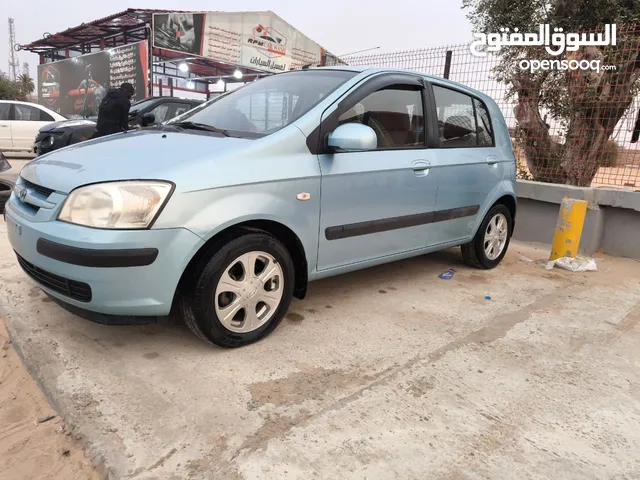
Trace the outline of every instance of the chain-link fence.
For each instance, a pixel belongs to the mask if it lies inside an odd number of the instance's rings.
[[[599,187],[608,186],[640,189],[640,97],[637,90],[640,85],[640,25],[617,28],[617,45],[605,47],[583,46],[577,51],[555,56],[549,55],[543,47],[504,47],[500,54],[487,52],[481,57],[472,55],[469,44],[347,57],[341,59],[349,65],[399,68],[447,78],[471,87],[491,96],[500,107],[510,130],[518,162],[519,177],[547,182]]]

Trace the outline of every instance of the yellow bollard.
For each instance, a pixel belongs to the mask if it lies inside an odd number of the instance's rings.
[[[550,260],[554,260],[563,257],[569,257],[576,258],[578,251],[582,232],[587,209],[587,201],[574,199],[565,197],[562,201],[559,213],[550,256]]]

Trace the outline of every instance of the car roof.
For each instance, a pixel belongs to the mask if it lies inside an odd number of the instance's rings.
[[[15,100],[0,100],[0,103],[8,103],[22,105],[31,106],[37,108],[46,112],[50,114],[52,113],[56,115],[64,117],[64,115],[62,115],[48,108],[47,107],[36,102],[31,102]]]
[[[360,74],[365,73],[369,74],[384,73],[399,73],[415,75],[419,76],[433,83],[444,85],[449,85],[465,91],[487,100],[493,101],[490,97],[482,92],[463,84],[438,76],[417,72],[413,70],[385,67],[359,66],[351,66],[348,65],[344,66],[313,67],[302,71],[325,70],[333,70],[354,72]]]
[[[35,102],[31,102],[15,100],[0,100],[0,103],[9,103],[33,106],[47,108]]]

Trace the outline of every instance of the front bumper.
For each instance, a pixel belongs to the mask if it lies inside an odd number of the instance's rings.
[[[33,147],[33,151],[37,156],[42,155],[64,147],[70,144],[71,136],[72,138],[71,132],[57,133],[45,132],[47,133],[39,133],[36,137]],[[51,144],[47,139],[53,136],[53,141]]]
[[[57,221],[36,221],[25,216],[18,205],[18,201],[13,194],[6,207],[5,217],[9,240],[15,252],[44,276],[40,277],[22,266],[47,294],[79,309],[110,315],[143,316],[159,316],[169,314],[179,280],[189,261],[202,245],[204,241],[192,232],[184,228],[148,230],[103,230],[73,225]],[[53,289],[46,285],[64,285],[65,279],[90,286],[90,300],[77,296],[72,283],[71,293],[62,294],[60,288]],[[135,266],[119,266],[127,256],[127,252],[143,252]],[[97,258],[96,266],[89,266],[92,258]],[[71,294],[85,301],[72,298]]]

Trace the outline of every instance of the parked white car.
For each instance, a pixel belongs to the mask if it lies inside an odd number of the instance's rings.
[[[52,122],[66,120],[64,116],[38,104],[18,101],[0,100],[0,151],[33,151],[34,141],[40,128]]]

